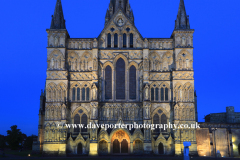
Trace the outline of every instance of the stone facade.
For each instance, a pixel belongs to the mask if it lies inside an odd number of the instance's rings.
[[[193,36],[194,30],[190,28],[189,20],[185,8],[183,0],[180,0],[179,10],[175,24],[175,28],[170,38],[143,38],[134,24],[134,16],[128,0],[111,0],[105,18],[105,27],[97,38],[70,38],[65,25],[61,0],[57,0],[57,2],[50,29],[47,29],[48,36],[47,57],[47,70],[46,89],[42,92],[39,115],[38,141],[34,143],[34,150],[47,155],[77,155],[132,154],[183,155],[183,141],[191,141],[190,154],[197,155],[196,128],[157,130],[153,131],[149,129],[126,129],[118,128],[114,129],[76,128],[67,128],[64,124],[92,124],[96,125],[107,124],[131,124],[135,122],[139,124],[196,124],[197,117],[196,95],[194,91],[193,50]]]

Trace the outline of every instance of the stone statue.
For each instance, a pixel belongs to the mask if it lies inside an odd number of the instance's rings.
[[[57,35],[55,38],[55,47],[59,47],[58,46],[59,41]]]
[[[93,64],[93,70],[97,70],[97,64],[98,66],[97,60],[95,57]]]
[[[182,37],[182,46],[186,46],[186,38],[184,37]]]
[[[148,48],[148,42],[147,38],[145,38],[144,43],[144,48]]]
[[[54,59],[52,58],[51,60],[50,67],[53,68],[54,68]]]
[[[109,118],[109,108],[107,108],[107,118]]]
[[[148,84],[146,84],[145,89],[145,100],[148,100],[149,98],[149,88]]]
[[[98,43],[96,38],[95,38],[93,43],[93,47],[96,48],[97,48]]]
[[[97,88],[95,84],[93,84],[92,92],[93,100],[97,100]]]
[[[79,43],[79,49],[82,49],[82,43]]]
[[[146,111],[145,114],[146,112],[146,117],[144,118],[149,118],[149,107],[146,107]]]

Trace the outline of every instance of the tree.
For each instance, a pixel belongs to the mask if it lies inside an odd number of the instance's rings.
[[[14,150],[18,149],[20,145],[18,144],[22,143],[22,131],[21,133],[20,129],[17,129],[17,125],[14,125],[10,127],[11,129],[12,130],[8,130],[7,133],[7,139],[6,139],[9,146],[12,150]]]
[[[36,135],[31,135],[33,136],[28,136],[26,139],[26,140],[24,144],[24,148],[31,150],[32,150],[32,147],[34,139],[38,138],[37,137]]]
[[[5,136],[1,135],[0,136],[0,148],[3,149],[6,147],[6,143]]]

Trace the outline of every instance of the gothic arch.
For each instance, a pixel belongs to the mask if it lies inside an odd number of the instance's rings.
[[[65,59],[62,52],[58,49],[54,49],[48,56],[48,60],[49,62],[52,58],[56,59],[60,58],[64,60]]]
[[[174,86],[174,92],[173,90],[174,97],[174,101],[182,101],[183,99],[183,88],[182,84],[178,82],[178,84],[177,82]]]
[[[83,53],[81,57],[81,60],[85,60],[88,61],[88,62],[92,60],[92,56],[91,52],[89,52],[87,51]]]
[[[114,69],[116,66],[116,62],[117,64],[118,59],[122,58],[124,60],[125,64],[125,71],[128,67],[128,60],[126,56],[122,54],[120,54],[116,56],[113,62],[113,66],[115,66]]]
[[[139,64],[138,66],[137,62],[133,61],[131,61],[128,66],[128,70],[129,70],[131,66],[135,66],[136,70],[138,70],[139,66],[138,68]]]
[[[112,63],[109,61],[108,61],[104,63],[102,67],[102,68],[104,71],[106,67],[109,66],[112,68],[112,72],[114,68]]]
[[[72,113],[71,116],[72,120],[76,114],[79,114],[77,113],[81,110],[83,110],[82,114],[83,113],[85,113],[88,117],[89,119],[89,114],[88,110],[84,107],[82,106],[77,107]]]
[[[162,107],[161,106],[156,108],[152,111],[151,118],[152,119],[155,114],[158,114],[160,113],[158,113],[159,109],[163,112],[161,113],[160,114],[165,114],[167,117],[167,119],[170,119],[170,115],[168,111]]]
[[[192,83],[188,82],[184,84],[183,89],[184,93],[183,97],[184,101],[191,101],[189,102],[194,101],[194,88]]]

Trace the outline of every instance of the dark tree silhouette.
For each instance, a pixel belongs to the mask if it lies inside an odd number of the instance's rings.
[[[6,139],[10,149],[15,150],[19,148],[20,144],[21,142],[22,144],[22,131],[21,133],[20,129],[17,129],[17,125],[14,125],[10,127],[11,129],[12,130],[8,130],[7,133],[7,139]]]

